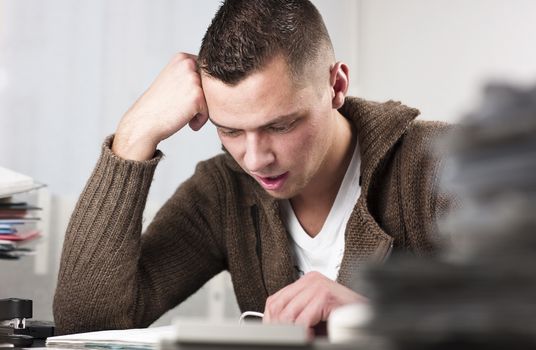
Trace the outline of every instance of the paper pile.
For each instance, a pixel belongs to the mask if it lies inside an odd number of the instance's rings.
[[[461,204],[460,209],[451,215],[443,229],[451,235],[451,244],[443,258],[436,260],[405,258],[394,259],[385,266],[372,269],[367,275],[373,290],[374,319],[369,327],[370,332],[389,338],[397,349],[442,349],[450,347],[458,349],[497,349],[536,348],[536,275],[532,269],[536,264],[536,87],[527,90],[496,85],[486,88],[483,103],[479,110],[467,117],[456,134],[447,141],[451,156],[446,167],[444,188],[455,193]]]
[[[25,196],[28,192],[44,186],[43,184],[36,183],[31,177],[0,167],[0,259],[19,259],[20,257],[34,254],[34,249],[28,246],[28,242],[33,241],[41,234],[37,224],[41,218],[36,214],[41,208],[31,204],[26,200],[21,200],[15,197]]]

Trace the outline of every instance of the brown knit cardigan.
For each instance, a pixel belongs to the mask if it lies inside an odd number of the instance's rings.
[[[104,142],[101,156],[77,204],[67,229],[54,301],[54,314],[58,334],[105,329],[145,327],[195,292],[214,275],[225,269],[230,271],[240,310],[263,311],[266,298],[296,279],[288,236],[280,217],[278,201],[272,198],[225,153],[199,163],[193,176],[181,185],[161,209],[145,233],[141,235],[142,215],[154,171],[162,155],[159,151],[152,160],[141,162],[124,160],[111,153],[112,137]],[[439,241],[435,228],[436,217],[447,208],[445,201],[437,195],[437,175],[439,163],[431,151],[432,141],[449,127],[445,123],[413,121],[419,112],[396,102],[377,103],[348,97],[340,112],[354,123],[361,152],[361,178],[362,192],[346,227],[345,250],[338,279],[339,284],[348,285],[365,260],[382,261],[393,247],[420,255],[433,253]]]

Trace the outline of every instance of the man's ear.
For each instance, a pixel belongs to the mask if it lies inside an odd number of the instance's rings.
[[[349,84],[349,70],[347,65],[341,62],[337,62],[331,66],[330,71],[330,85],[332,92],[332,105],[334,109],[339,109],[344,103],[345,98],[348,90]]]

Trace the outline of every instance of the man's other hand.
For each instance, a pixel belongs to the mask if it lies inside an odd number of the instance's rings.
[[[185,53],[175,55],[147,90],[124,115],[117,129],[112,147],[112,151],[122,158],[136,160],[146,160],[152,158],[159,142],[169,137],[179,131],[188,123],[193,130],[198,130],[208,121],[208,111],[201,83],[201,78],[197,69],[196,56]]]
[[[335,282],[318,272],[309,272],[292,284],[288,285],[269,297],[266,302],[263,320],[264,323],[294,323],[303,325],[307,327],[312,327],[322,321],[326,321],[333,310],[340,306],[352,303],[367,302],[367,299],[344,286]]]

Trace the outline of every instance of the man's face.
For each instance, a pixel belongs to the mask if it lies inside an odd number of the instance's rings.
[[[235,86],[229,86],[216,79],[203,75],[202,82],[211,120],[216,125],[221,142],[243,170],[253,177],[269,194],[277,198],[291,198],[301,193],[318,174],[335,137],[334,119],[329,82],[329,67],[327,67],[323,78],[309,79],[298,86],[292,79],[284,59],[279,57],[274,59],[262,70],[252,74]]]

